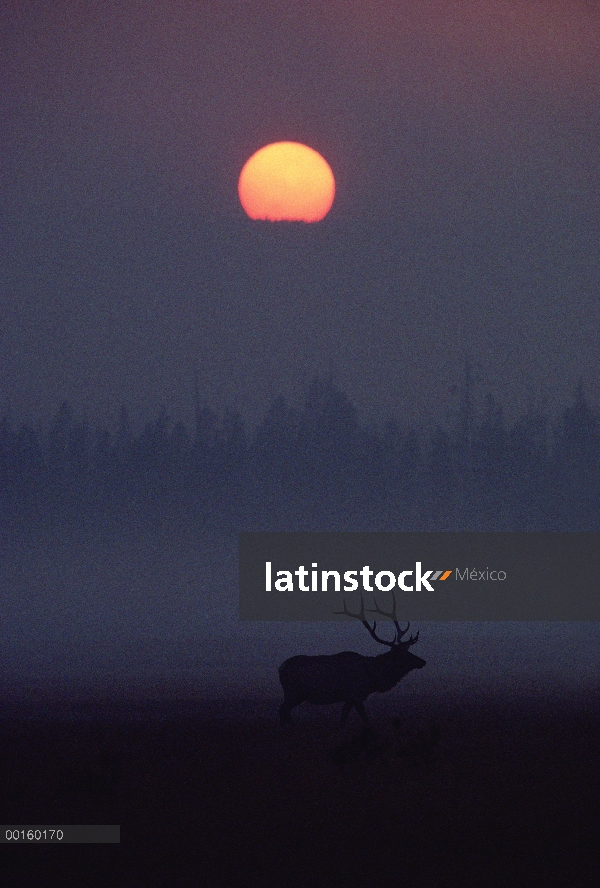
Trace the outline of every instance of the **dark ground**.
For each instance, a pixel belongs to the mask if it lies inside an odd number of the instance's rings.
[[[5,824],[121,824],[121,845],[1,846],[2,886],[162,886],[364,886],[583,886],[599,884],[600,842],[600,706],[533,702],[464,704],[425,700],[404,710],[389,698],[372,707],[373,732],[364,731],[353,713],[345,730],[337,725],[334,708],[300,708],[294,729],[280,730],[275,710],[235,720],[221,712],[139,713],[137,720],[110,709],[86,719],[26,717],[23,709],[6,709],[0,725],[1,822]]]

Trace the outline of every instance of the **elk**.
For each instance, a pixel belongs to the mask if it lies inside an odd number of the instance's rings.
[[[344,704],[340,723],[344,724],[351,710],[355,708],[364,723],[369,724],[363,701],[374,692],[384,693],[395,687],[405,675],[414,669],[422,669],[427,663],[408,649],[418,641],[419,633],[405,641],[402,640],[408,631],[410,624],[402,631],[396,617],[396,602],[394,597],[392,612],[386,612],[380,609],[375,601],[375,607],[368,612],[380,614],[391,619],[396,629],[395,639],[387,641],[376,634],[377,623],[370,624],[366,618],[364,601],[361,595],[361,608],[358,614],[349,612],[344,600],[344,611],[337,612],[360,620],[377,643],[390,647],[387,652],[374,656],[366,656],[347,651],[332,655],[309,656],[299,655],[286,660],[279,668],[279,675],[284,694],[284,700],[279,709],[281,726],[292,722],[291,710],[304,701],[320,705],[327,705],[340,702]]]

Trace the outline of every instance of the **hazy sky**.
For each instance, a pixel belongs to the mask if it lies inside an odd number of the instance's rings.
[[[106,0],[3,0],[0,20],[0,408],[9,402],[16,417],[44,418],[66,398],[104,422],[125,402],[137,422],[150,418],[164,402],[175,418],[192,419],[194,367],[209,406],[238,408],[254,422],[278,393],[297,400],[312,375],[329,371],[367,417],[380,417],[393,410],[409,422],[441,420],[466,357],[481,364],[479,376],[513,411],[532,403],[563,403],[581,374],[594,403],[600,403],[598,370],[600,201],[600,8],[596,0],[463,0],[188,0]],[[141,537],[122,550],[123,534],[108,542],[1,544],[3,691],[47,677],[110,687],[135,686],[134,676],[154,687],[221,686],[225,669],[232,694],[246,680],[266,695],[278,694],[275,665],[293,652],[332,652],[342,646],[374,652],[361,627],[236,626],[235,546],[204,555],[195,539],[181,549],[181,528],[162,545]],[[574,687],[596,682],[597,634],[592,624],[573,627],[499,626],[461,631],[457,626],[424,627],[422,650],[431,684],[453,689],[535,679]],[[246,221],[237,196],[238,173],[252,152],[275,140],[299,140],[322,152],[337,177],[337,196],[329,218],[316,225],[282,225]]]
[[[139,421],[165,404],[177,418],[191,419],[194,366],[198,364],[203,398],[214,407],[231,406],[253,421],[279,391],[297,399],[311,375],[328,370],[368,417],[394,410],[411,421],[439,419],[466,357],[481,362],[481,377],[512,410],[533,402],[563,402],[581,374],[594,401],[600,401],[598,374],[600,185],[600,10],[594,2],[339,0],[204,0],[200,2],[7,2],[1,23],[0,266],[0,392],[18,416],[44,416],[65,398],[103,420],[125,402]],[[303,140],[326,156],[337,178],[337,197],[328,220],[316,225],[291,227],[246,221],[236,194],[242,164],[256,148],[279,139]]]

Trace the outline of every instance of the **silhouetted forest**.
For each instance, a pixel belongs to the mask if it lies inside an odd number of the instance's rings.
[[[173,422],[164,410],[137,435],[131,432],[126,409],[122,407],[116,429],[92,429],[65,401],[46,427],[13,426],[7,412],[0,422],[0,504],[3,520],[80,520],[92,515],[157,514],[176,519],[193,518],[208,527],[225,530],[490,530],[600,530],[600,442],[597,413],[587,401],[581,383],[558,419],[532,408],[509,425],[492,394],[476,399],[468,367],[455,404],[449,406],[447,423],[422,434],[392,419],[378,428],[361,424],[350,400],[331,380],[316,378],[308,388],[302,409],[292,409],[281,397],[274,402],[252,436],[237,413],[226,412],[220,417],[197,402],[195,427],[192,432],[181,422]]]

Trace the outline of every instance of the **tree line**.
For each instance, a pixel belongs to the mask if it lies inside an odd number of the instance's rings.
[[[194,430],[170,419],[165,409],[137,435],[131,431],[126,409],[122,407],[116,427],[94,429],[65,401],[44,429],[13,425],[7,413],[0,419],[0,513],[3,523],[16,519],[56,520],[106,514],[161,515],[178,520],[192,517],[207,526],[227,530],[410,530],[563,531],[600,529],[600,439],[597,415],[579,384],[569,404],[552,424],[545,412],[532,408],[509,424],[492,394],[476,403],[468,373],[448,423],[420,433],[391,419],[380,427],[360,423],[353,403],[330,379],[314,378],[301,409],[294,409],[278,397],[251,435],[238,414],[226,411],[221,417],[197,405]]]

